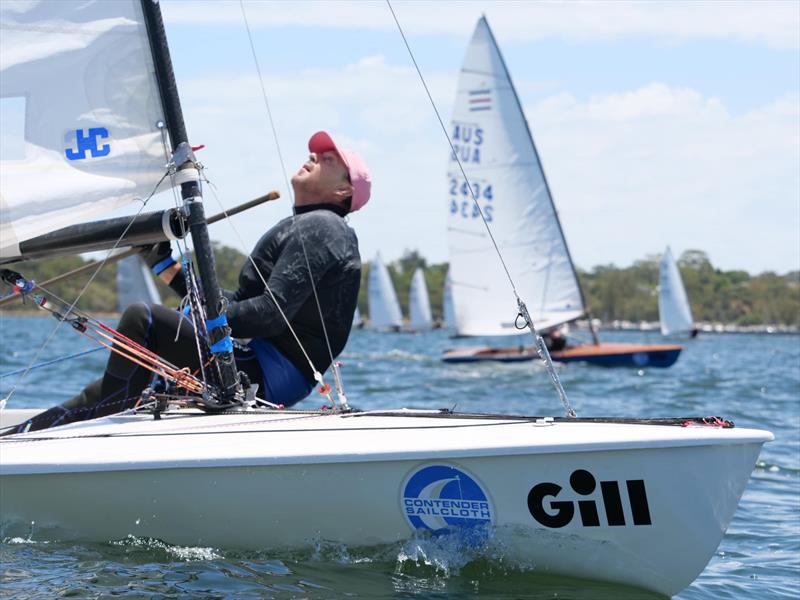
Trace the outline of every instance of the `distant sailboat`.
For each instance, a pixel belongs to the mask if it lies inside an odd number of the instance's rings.
[[[370,266],[368,281],[368,306],[371,329],[399,331],[402,325],[402,315],[398,299],[388,270],[381,257],[379,252]]]
[[[666,336],[680,334],[690,335],[694,337],[697,333],[688,299],[679,269],[669,247],[667,247],[662,257],[660,265],[659,306],[659,312],[661,333]]]
[[[138,302],[161,304],[161,299],[152,276],[150,270],[137,255],[124,258],[117,263],[117,310],[122,313],[128,305]]]
[[[450,278],[450,273],[449,269],[444,280],[443,303],[443,310],[444,326],[448,329],[455,331],[456,324],[455,311],[453,303],[452,290],[452,284]]]
[[[353,318],[353,328],[360,329],[364,327],[364,321],[359,309],[357,305]]]
[[[421,268],[417,268],[412,277],[409,294],[409,310],[410,328],[414,331],[424,331],[433,328],[433,320],[428,291],[423,272]]]
[[[552,330],[587,315],[584,298],[538,154],[516,93],[494,37],[485,18],[480,18],[470,43],[460,75],[451,129],[453,147],[447,176],[449,196],[448,237],[456,335],[461,336],[508,336],[522,333],[516,326],[517,307],[513,304],[506,272],[499,266],[483,221],[488,222],[508,270],[514,279],[519,296],[526,299],[532,317],[539,331]],[[625,344],[600,344],[593,330],[595,343],[569,347],[551,353],[553,359],[566,362],[582,361],[605,365],[636,366],[671,366],[679,355],[681,346],[652,346]],[[491,360],[514,361],[531,360],[538,356],[535,349],[520,347],[511,349],[480,347],[455,349],[445,353],[442,359],[448,362]],[[472,189],[464,182],[458,162],[465,168]],[[473,193],[481,210],[476,207]]]

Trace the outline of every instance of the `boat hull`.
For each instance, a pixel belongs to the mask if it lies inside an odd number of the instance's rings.
[[[643,368],[647,367],[666,368],[671,366],[678,360],[682,346],[665,344],[659,345],[612,343],[601,343],[572,346],[560,351],[550,351],[552,360],[563,362],[582,362],[599,366]],[[491,361],[508,363],[529,361],[538,359],[538,354],[535,349],[527,347],[511,348],[474,347],[449,350],[442,355],[442,361],[450,363],[463,363]]]
[[[590,344],[569,347],[561,351],[551,352],[551,359],[561,362],[583,362],[599,366],[612,367],[625,367],[642,368],[646,367],[667,368],[673,365],[677,360],[682,350],[682,346],[669,344],[651,345],[647,344],[601,343],[596,345]]]
[[[195,453],[179,449],[195,434],[158,435],[152,421],[119,437],[62,438],[4,444],[0,451],[0,511],[5,535],[28,535],[33,524],[33,535],[100,541],[120,539],[130,535],[162,539],[172,544],[251,549],[308,547],[322,540],[353,546],[388,544],[450,532],[468,552],[490,549],[511,564],[540,571],[632,585],[666,594],[676,594],[700,573],[715,550],[732,517],[767,433],[749,430],[528,422],[367,417],[348,421],[335,416],[321,424],[273,422],[235,435],[237,424],[213,426],[192,443]],[[69,448],[84,455],[81,460],[67,459]],[[76,427],[71,435],[90,432]]]

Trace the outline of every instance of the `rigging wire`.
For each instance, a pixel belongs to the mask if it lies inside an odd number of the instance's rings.
[[[108,251],[98,266],[92,274],[75,299],[70,305],[67,311],[68,314],[73,311],[77,303],[87,290],[106,263],[108,259],[117,248],[128,231],[153,196],[157,193],[158,189],[169,174],[167,170],[155,185],[148,197],[143,200],[141,205],[112,247]],[[0,410],[4,409],[8,401],[12,398],[18,387],[25,379],[33,366],[39,358],[42,352],[53,338],[60,328],[64,321],[60,320],[36,352],[23,373],[14,384],[9,392],[0,402]]]
[[[338,397],[343,407],[347,408],[347,401],[338,367],[334,358],[330,341],[321,305],[312,272],[301,228],[297,226],[297,214],[292,214],[293,224],[297,229],[302,248],[311,286],[331,363],[331,367]],[[290,199],[294,200],[293,190],[288,177],[288,173],[281,149],[276,128],[264,82],[243,0],[240,0],[240,6],[253,58],[261,89],[263,99],[274,140],[285,183]],[[251,257],[249,258],[292,333],[311,366],[319,383],[325,388],[322,376],[312,363],[285,315],[276,301],[262,274]]]
[[[478,200],[475,190],[470,183],[464,167],[454,146],[413,53],[400,23],[391,4],[391,0],[385,0],[390,11],[424,89],[447,141],[453,156],[456,161],[475,205],[511,286],[514,295],[516,299],[519,313],[525,320],[533,336],[537,349],[538,354],[545,364],[551,379],[568,416],[573,417],[577,416],[569,402],[564,389],[543,339],[537,332],[533,321],[524,302],[519,295],[510,272]]]

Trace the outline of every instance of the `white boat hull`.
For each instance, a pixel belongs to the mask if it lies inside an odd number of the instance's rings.
[[[44,435],[28,434],[0,441],[0,511],[6,535],[31,529],[59,537],[106,541],[133,535],[162,539],[173,544],[252,549],[306,547],[322,539],[354,546],[385,544],[446,530],[473,532],[464,543],[489,544],[510,563],[547,572],[627,584],[673,595],[693,581],[714,553],[734,513],[761,446],[772,435],[757,430],[586,423],[542,423],[412,416],[292,416],[282,415],[224,415],[189,418],[176,416],[157,421],[141,416],[120,417],[58,428]]]

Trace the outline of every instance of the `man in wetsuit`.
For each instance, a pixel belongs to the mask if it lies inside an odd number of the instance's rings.
[[[307,396],[314,386],[314,370],[324,372],[345,346],[353,321],[360,283],[361,263],[356,236],[343,217],[363,207],[369,199],[371,183],[365,163],[355,152],[338,148],[327,132],[317,132],[309,139],[309,158],[291,180],[294,193],[294,216],[285,218],[262,236],[241,271],[236,292],[223,292],[228,300],[227,319],[233,337],[243,340],[233,348],[237,367],[259,386],[259,396],[275,404],[292,405]],[[35,430],[115,413],[133,406],[152,379],[152,373],[112,351],[103,377],[89,385],[77,396],[38,415],[8,433]],[[117,330],[173,364],[195,370],[200,366],[193,326],[179,312],[161,305],[134,304],[124,310]],[[143,256],[156,274],[181,296],[186,295],[186,284],[181,266],[172,258],[170,244],[166,242],[144,249]],[[266,290],[261,276],[265,279],[272,293]]]

